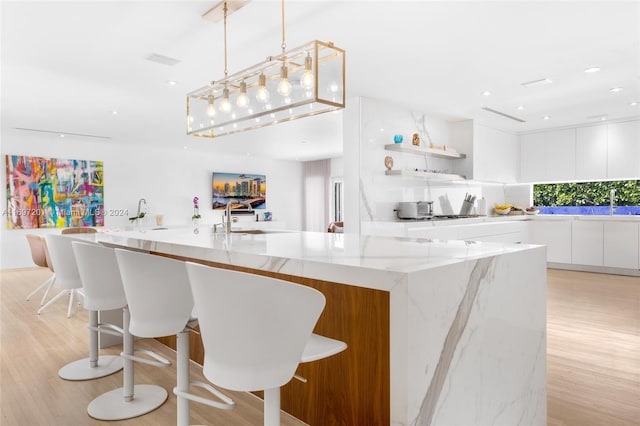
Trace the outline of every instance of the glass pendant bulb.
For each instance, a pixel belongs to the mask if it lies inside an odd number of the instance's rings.
[[[231,104],[229,100],[229,92],[228,88],[224,87],[226,88],[223,91],[223,99],[220,108],[221,111],[226,113],[230,112],[232,108]]]
[[[215,116],[216,113],[214,103],[214,97],[211,93],[208,98],[208,107],[207,112],[209,117],[211,117]]]
[[[308,90],[313,88],[315,80],[312,70],[312,59],[308,53],[305,59],[305,70],[301,78],[300,83],[301,87]]]
[[[281,78],[277,88],[278,93],[283,96],[289,96],[292,90],[292,86],[288,79],[288,69],[286,65],[283,65],[281,69]]]
[[[248,106],[249,102],[248,96],[247,96],[246,92],[247,88],[246,84],[243,80],[240,85],[240,93],[237,98],[236,101],[237,106],[242,108],[246,108]]]
[[[269,98],[269,92],[266,87],[266,77],[264,74],[260,74],[259,79],[259,85],[258,90],[256,95],[256,99],[261,102],[264,103],[268,102]]]

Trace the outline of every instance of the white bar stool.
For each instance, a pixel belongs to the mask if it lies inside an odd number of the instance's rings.
[[[168,394],[166,390],[160,386],[147,384],[139,385],[134,385],[134,370],[133,361],[134,347],[133,338],[128,330],[129,320],[129,312],[116,257],[113,249],[97,245],[74,241],[73,249],[78,261],[78,267],[84,283],[87,283],[87,298],[91,304],[98,298],[103,309],[123,309],[123,329],[112,325],[103,327],[108,330],[116,330],[121,332],[123,336],[123,352],[120,359],[124,367],[123,376],[123,387],[107,392],[96,398],[90,403],[87,409],[89,416],[101,420],[121,420],[140,416],[156,409],[166,401]],[[150,352],[150,355],[159,362],[150,361],[144,358],[144,362],[164,366],[169,365],[168,361]]]
[[[95,275],[92,271],[100,268],[95,259],[86,254],[84,250],[78,251],[75,246],[79,244],[83,247],[88,246],[94,248],[100,248],[97,243],[77,240],[69,237],[54,238],[57,253],[64,251],[66,256],[70,253],[76,263],[78,277],[80,278],[85,293],[84,306],[89,312],[89,357],[72,362],[61,368],[58,373],[59,377],[66,380],[90,380],[107,376],[119,371],[124,367],[121,357],[110,355],[99,357],[99,332],[122,335],[121,330],[109,324],[98,324],[98,311],[120,308],[124,305],[119,302],[124,301],[124,296],[118,301],[118,293],[112,295],[114,286],[111,282],[114,278],[112,274],[103,274]],[[65,270],[66,276],[70,276],[71,272]]]
[[[204,375],[212,384],[234,391],[253,391],[264,390],[264,424],[269,426],[280,425],[280,388],[292,379],[299,363],[321,359],[343,351],[347,346],[344,342],[312,334],[313,329],[325,305],[325,296],[315,289],[273,278],[218,268],[187,262],[186,266],[196,306],[204,348]],[[217,407],[218,403],[200,398],[175,388],[174,394],[194,401]]]
[[[152,338],[177,334],[177,387],[188,391],[190,385],[200,386],[231,404],[234,402],[210,386],[189,379],[189,332],[198,323],[193,314],[194,303],[184,262],[160,256],[120,249],[115,250],[131,315],[130,331],[134,336]],[[178,395],[177,402],[177,425],[189,425],[189,401]]]
[[[44,309],[68,293],[69,299],[67,313],[67,318],[70,318],[73,304],[75,297],[79,292],[82,287],[82,285],[71,246],[71,242],[75,239],[69,236],[55,235],[45,235],[46,245],[55,275],[54,285],[62,290],[36,312],[39,316]]]

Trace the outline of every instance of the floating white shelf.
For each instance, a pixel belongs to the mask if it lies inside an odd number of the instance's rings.
[[[422,148],[401,144],[387,144],[384,146],[386,150],[409,153],[417,155],[424,155],[433,157],[437,158],[450,159],[461,159],[466,158],[466,155],[460,153],[441,150],[440,149]]]
[[[453,174],[439,173],[427,172],[408,170],[386,170],[385,173],[388,176],[394,176],[413,177],[430,179],[453,180],[466,180],[465,176]]]

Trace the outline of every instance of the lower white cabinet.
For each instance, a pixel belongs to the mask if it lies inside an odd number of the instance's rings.
[[[640,255],[639,251],[640,229],[640,225],[636,223],[604,222],[604,266],[611,267],[634,269],[640,269]]]
[[[572,222],[572,250],[571,263],[580,265],[603,266],[603,223],[595,221],[594,222],[577,220]]]
[[[547,261],[554,263],[572,263],[572,222],[563,220],[536,220],[529,223],[530,227],[529,232],[531,243],[543,245],[547,245]]]

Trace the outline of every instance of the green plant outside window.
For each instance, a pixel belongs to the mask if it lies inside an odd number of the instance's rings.
[[[615,199],[616,206],[640,206],[640,180],[629,180],[625,181],[614,181],[548,184],[533,184],[534,206],[608,206],[610,202],[610,190],[614,188],[616,192]]]

